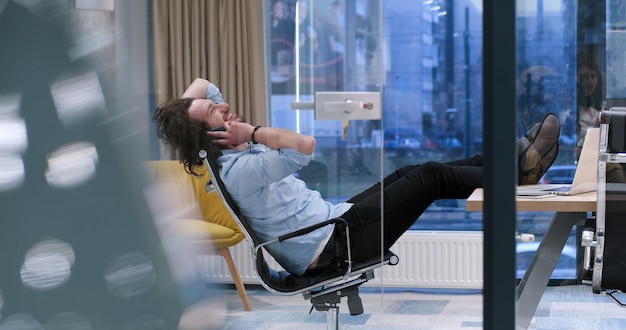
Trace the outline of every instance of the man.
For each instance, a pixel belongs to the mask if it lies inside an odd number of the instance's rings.
[[[251,125],[230,111],[228,104],[223,102],[219,89],[205,79],[198,78],[187,89],[181,99],[169,100],[158,106],[154,118],[159,138],[173,146],[189,172],[197,174],[196,170],[202,163],[198,156],[199,149],[207,150],[220,166],[219,173],[226,187],[243,214],[249,219],[251,227],[264,239],[270,239],[332,218],[341,217],[350,225],[352,259],[357,262],[380,254],[381,240],[384,249],[389,249],[435,199],[466,199],[474,189],[482,186],[482,155],[447,163],[430,162],[400,168],[385,178],[382,183],[378,183],[343,203],[331,203],[324,200],[318,192],[307,188],[304,182],[291,174],[308,164],[315,147],[315,138],[288,130]],[[334,254],[332,240],[334,228],[328,226],[305,235],[268,246],[268,250],[286,270],[296,276],[331,263]],[[558,152],[559,122],[554,114],[549,114],[541,123],[534,126],[524,138],[520,139],[519,184],[535,184],[553,163]],[[223,126],[223,131],[208,130]],[[381,200],[383,200],[383,217],[381,217]]]

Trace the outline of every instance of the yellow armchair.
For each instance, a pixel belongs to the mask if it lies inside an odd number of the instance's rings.
[[[247,295],[229,249],[243,240],[245,236],[222,202],[218,194],[210,194],[205,191],[204,186],[210,176],[206,170],[201,178],[187,173],[181,162],[174,160],[162,160],[160,161],[148,161],[144,163],[152,179],[162,183],[168,183],[172,191],[166,191],[167,195],[175,199],[182,201],[177,212],[176,219],[169,228],[169,232],[173,232],[178,237],[183,237],[186,242],[197,247],[196,251],[221,255],[225,260],[246,311],[251,310]]]

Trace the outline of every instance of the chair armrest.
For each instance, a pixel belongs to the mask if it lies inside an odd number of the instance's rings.
[[[277,242],[281,242],[288,239],[299,236],[304,235],[322,227],[332,224],[336,224],[343,225],[345,236],[339,240],[345,241],[345,248],[347,251],[347,270],[344,276],[348,277],[352,270],[352,254],[351,249],[349,227],[347,221],[341,218],[333,218],[308,227],[303,228],[287,234],[279,236],[278,238],[270,240],[255,246],[253,250],[254,255],[256,256],[261,248],[263,248],[267,245]],[[336,239],[335,244],[338,243]],[[337,254],[337,249],[335,249]]]

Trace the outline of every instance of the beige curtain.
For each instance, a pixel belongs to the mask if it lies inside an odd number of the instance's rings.
[[[265,64],[264,1],[260,0],[153,0],[152,16],[153,32],[154,87],[157,104],[171,98],[180,97],[189,84],[197,77],[205,78],[217,85],[221,90],[225,100],[229,103],[232,111],[245,117],[248,122],[255,125],[267,125],[267,91]],[[162,150],[160,158],[172,158],[171,152]]]

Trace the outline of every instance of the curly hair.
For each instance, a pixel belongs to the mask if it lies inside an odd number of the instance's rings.
[[[187,111],[194,98],[171,99],[158,105],[152,119],[156,126],[156,132],[157,136],[163,143],[171,145],[175,150],[179,158],[184,165],[186,171],[191,174],[198,176],[203,175],[198,171],[198,167],[202,167],[203,162],[197,153],[202,149],[208,152],[208,157],[216,158],[221,155],[221,148],[215,144],[211,142],[211,138],[205,134],[210,127],[207,123],[194,120],[190,118]]]

